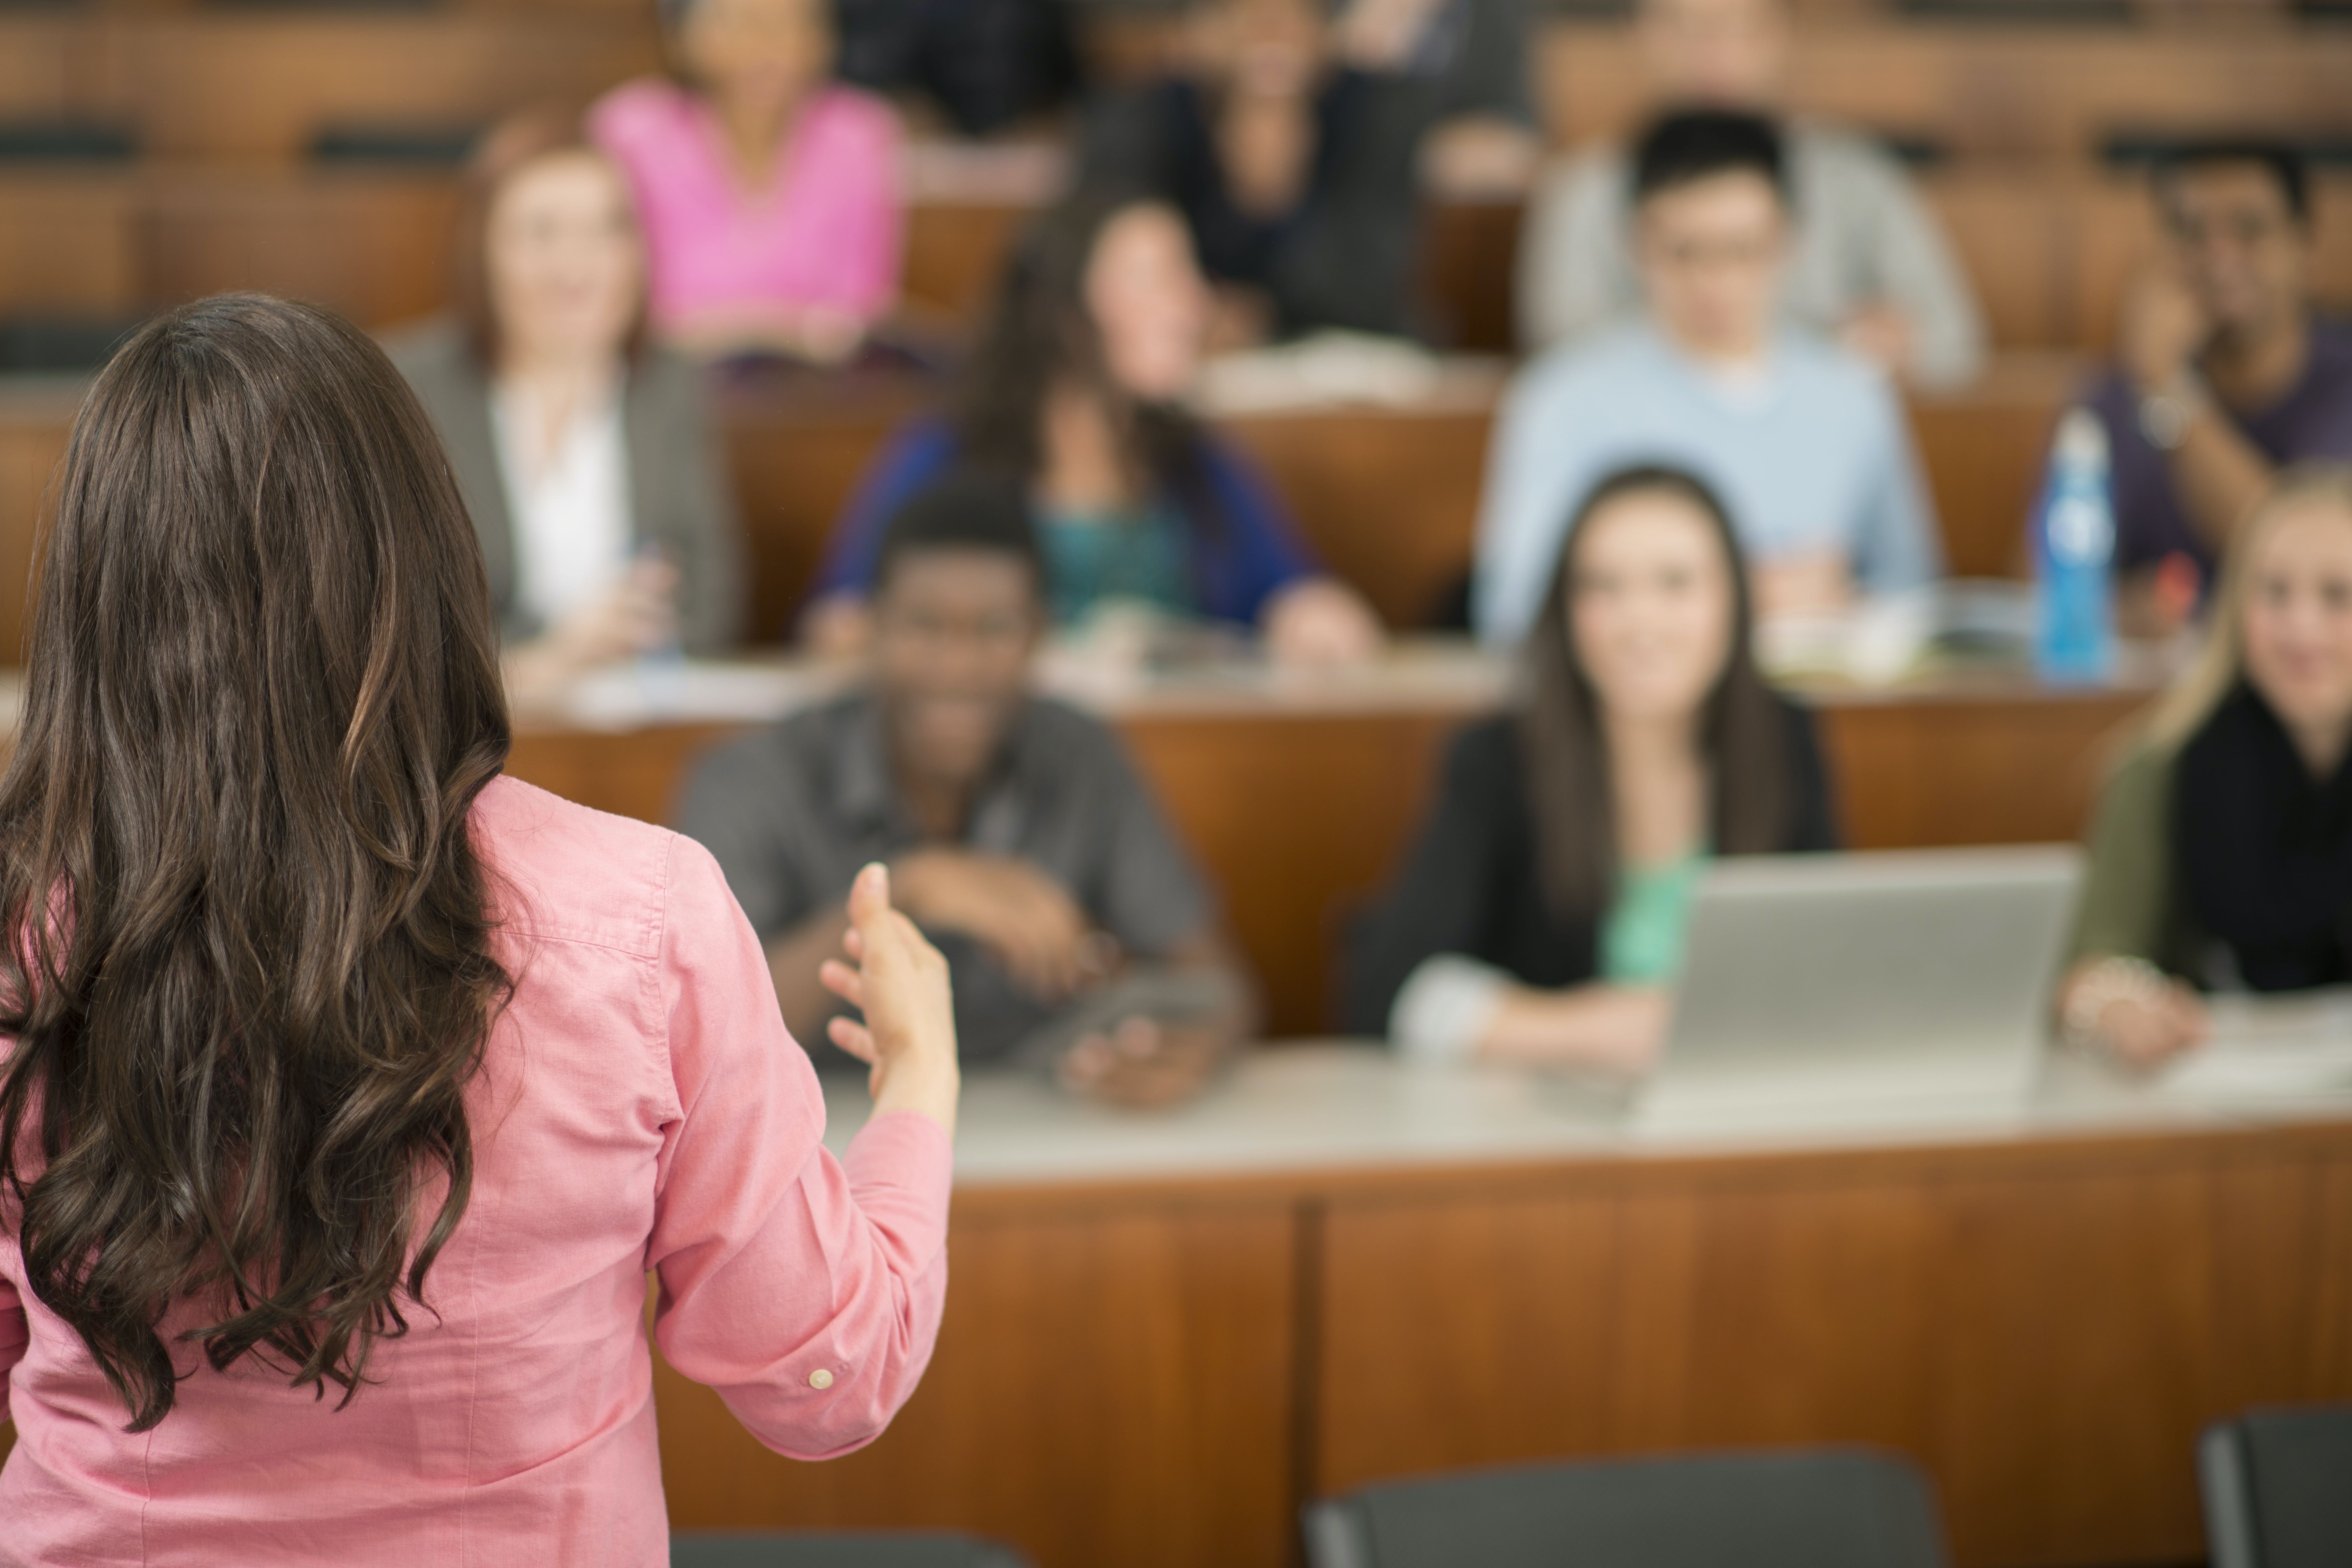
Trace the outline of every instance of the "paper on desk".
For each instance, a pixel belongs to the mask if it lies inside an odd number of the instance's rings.
[[[2210,1003],[2214,1035],[2207,1046],[2189,1056],[2160,1080],[2158,1087],[2168,1096],[2194,1099],[2289,1098],[2301,1095],[2352,1090],[2352,989],[2332,989],[2291,998],[2216,997]]]
[[[775,718],[829,692],[840,684],[840,673],[810,667],[752,662],[706,662],[648,658],[616,664],[582,677],[568,695],[564,714],[573,723],[590,729],[625,730],[657,723],[706,722],[757,722]]]

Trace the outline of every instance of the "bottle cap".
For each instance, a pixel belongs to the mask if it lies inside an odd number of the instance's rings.
[[[2068,410],[2060,422],[2055,441],[2055,456],[2060,464],[2070,466],[2105,468],[2109,460],[2109,447],[2105,426],[2090,409],[2077,405]]]

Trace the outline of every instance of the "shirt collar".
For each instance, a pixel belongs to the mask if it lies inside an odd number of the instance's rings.
[[[891,770],[880,703],[869,691],[857,696],[845,714],[834,757],[832,793],[836,814],[845,826],[897,837],[914,838],[915,829],[898,795]],[[1015,714],[997,758],[981,786],[962,841],[971,847],[999,854],[1013,854],[1021,841],[1030,816],[1029,804],[1042,780],[1036,763],[1032,704],[1025,700]]]

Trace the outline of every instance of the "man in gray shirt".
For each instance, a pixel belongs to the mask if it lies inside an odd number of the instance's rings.
[[[1976,300],[1939,228],[1897,161],[1869,137],[1842,128],[1797,118],[1784,126],[1788,181],[1799,226],[1781,299],[1789,316],[1922,385],[1948,385],[1970,379],[1983,364],[1984,331]],[[1612,145],[1585,150],[1545,175],[1531,197],[1517,268],[1517,321],[1524,347],[1543,349],[1638,311],[1642,298],[1633,268],[1630,164],[1625,149]],[[1655,100],[1668,109],[1710,108],[1773,112],[1784,87],[1791,26],[1786,0],[1640,0],[1637,26]]]
[[[1032,1041],[1051,1045],[1060,1076],[1075,1089],[1129,1103],[1162,1103],[1192,1093],[1250,1025],[1247,998],[1207,891],[1114,735],[1096,720],[1029,692],[1030,661],[1045,624],[1038,548],[1018,490],[982,480],[950,479],[916,497],[887,528],[877,569],[870,679],[863,689],[724,745],[698,765],[684,791],[677,826],[712,851],[767,951],[787,1025],[818,1056],[834,1002],[815,976],[847,929],[844,900],[859,868],[878,860],[891,867],[894,899],[950,958],[961,1053],[968,1063],[1004,1058]]]

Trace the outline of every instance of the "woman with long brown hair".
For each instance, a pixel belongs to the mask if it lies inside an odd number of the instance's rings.
[[[1350,1025],[1417,1056],[1641,1070],[1662,1043],[1689,894],[1709,857],[1834,848],[1836,834],[1828,787],[1809,716],[1766,684],[1750,652],[1752,615],[1740,552],[1723,507],[1701,481],[1676,468],[1636,468],[1605,478],[1580,504],[1525,654],[1526,681],[1516,711],[1470,728],[1456,742],[1446,763],[1438,803],[1388,902],[1363,929],[1351,976]]]
[[[0,793],[0,1396],[20,1436],[0,1479],[0,1562],[415,1563],[474,1559],[654,1565],[667,1560],[644,1314],[647,1270],[659,1280],[655,1331],[672,1366],[715,1385],[763,1443],[816,1458],[870,1439],[908,1394],[928,1356],[943,1298],[948,1162],[958,1082],[942,962],[890,907],[878,868],[859,886],[850,957],[825,973],[866,1015],[833,1037],[873,1063],[878,1112],[838,1166],[821,1146],[822,1097],[782,1023],[762,954],[709,855],[674,834],[589,812],[500,775],[509,737],[483,568],[462,504],[420,409],[381,352],[352,327],[310,308],[234,295],[183,308],[144,328],[101,374],[75,424],[35,599],[19,738]]]

